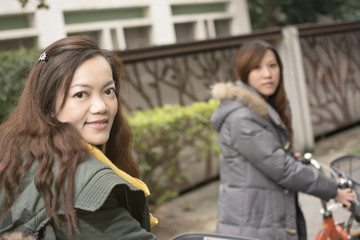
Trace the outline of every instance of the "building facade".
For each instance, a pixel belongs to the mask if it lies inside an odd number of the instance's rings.
[[[21,47],[30,48],[38,47],[43,48],[59,38],[72,35],[85,34],[95,37],[102,48],[114,50],[120,50],[202,40],[251,33],[251,27],[246,0],[100,0],[47,0],[50,9],[37,9],[38,0],[31,0],[25,8],[22,8],[18,0],[0,0],[0,50],[16,49]]]

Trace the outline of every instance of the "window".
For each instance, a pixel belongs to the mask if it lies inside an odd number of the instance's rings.
[[[0,51],[13,50],[23,48],[30,49],[35,48],[37,43],[37,38],[35,37],[30,38],[15,39],[7,40],[0,40]]]
[[[181,15],[198,14],[217,13],[221,13],[226,12],[226,3],[198,3],[194,4],[186,4],[172,5],[171,7],[172,15],[174,16]]]
[[[84,35],[92,37],[99,45],[100,41],[100,32],[98,31],[94,31],[92,32],[80,32],[68,33],[67,35],[69,36]]]
[[[149,37],[150,33],[150,27],[146,26],[142,27],[128,28],[124,28],[124,32],[126,45],[127,49],[137,48],[146,47],[150,46],[150,41]]]
[[[30,26],[28,19],[31,16],[27,15],[23,14],[24,15],[16,15],[4,16],[0,16],[0,31],[9,30],[20,29],[29,28]]]
[[[186,42],[193,41],[195,40],[194,33],[194,23],[177,23],[179,24],[175,24],[175,30],[177,42]]]
[[[214,20],[215,30],[217,38],[218,37],[223,37],[230,36],[230,19],[223,19],[219,20]]]
[[[118,41],[116,29],[111,29],[110,34],[111,32],[111,38],[113,46],[114,51],[115,50],[119,50],[120,48],[119,39]]]
[[[64,13],[65,24],[74,24],[94,22],[103,21],[122,20],[126,19],[143,18],[144,16],[144,8],[123,8],[121,9],[103,9],[97,10],[75,11],[70,11]]]

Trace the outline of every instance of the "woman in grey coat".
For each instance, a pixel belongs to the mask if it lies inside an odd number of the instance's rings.
[[[256,41],[244,45],[239,51],[236,61],[236,69],[240,80],[233,83],[219,83],[214,85],[212,89],[213,97],[222,100],[211,119],[213,126],[219,133],[221,151],[220,174],[221,179],[218,210],[217,232],[261,239],[306,239],[305,222],[297,202],[297,192],[304,192],[326,200],[333,198],[349,208],[355,197],[350,189],[343,190],[337,189],[336,181],[296,161],[292,147],[293,137],[290,114],[282,74],[282,65],[279,55],[273,47],[262,41]]]

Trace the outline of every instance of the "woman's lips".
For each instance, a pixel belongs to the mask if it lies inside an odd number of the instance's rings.
[[[93,129],[98,130],[102,130],[106,128],[107,126],[108,121],[105,119],[103,120],[99,120],[88,122],[86,122],[86,125]]]
[[[264,83],[263,86],[268,87],[270,87],[274,85],[274,83],[272,82],[266,82],[268,83]]]

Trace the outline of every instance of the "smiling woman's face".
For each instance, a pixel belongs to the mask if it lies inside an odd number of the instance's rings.
[[[259,93],[266,98],[274,94],[279,84],[280,78],[280,68],[275,56],[274,52],[270,50],[267,50],[263,58],[259,64],[249,73],[248,83]]]
[[[87,142],[94,145],[100,145],[106,143],[109,138],[110,132],[113,122],[118,110],[118,103],[116,95],[115,83],[112,76],[111,67],[104,57],[100,56],[96,56],[86,61],[79,66],[75,72],[70,86],[68,94],[65,98],[65,104],[61,110],[60,107],[63,99],[58,98],[56,102],[56,118],[61,122],[66,122],[71,124],[78,129],[83,139]],[[63,96],[61,93],[59,96]]]

